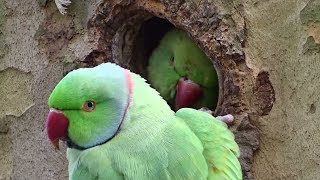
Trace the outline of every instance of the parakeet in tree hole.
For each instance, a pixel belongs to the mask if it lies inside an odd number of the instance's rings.
[[[157,48],[154,49],[149,59],[148,74],[148,79],[152,87],[154,87],[167,102],[177,110],[183,107],[190,107],[198,109],[202,107],[215,108],[218,98],[218,79],[217,74],[211,61],[199,47],[191,39],[184,31],[174,28],[167,32],[161,40]]]
[[[226,179],[235,180],[242,179],[242,171],[238,160],[239,148],[234,139],[234,135],[223,121],[229,122],[234,120],[232,115],[221,116],[219,120],[207,113],[189,108],[183,108],[176,112],[172,111],[164,99],[139,76],[117,65],[110,63],[105,63],[93,68],[80,68],[69,73],[59,82],[51,94],[48,101],[50,109],[46,124],[47,134],[50,141],[58,148],[59,140],[65,141],[68,147],[67,152],[67,158],[69,162],[69,180],[79,180],[134,179],[138,180],[155,179],[188,179],[192,180],[211,179]]]

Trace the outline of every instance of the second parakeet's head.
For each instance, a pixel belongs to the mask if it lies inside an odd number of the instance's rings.
[[[215,108],[218,98],[218,77],[211,61],[192,39],[189,37],[187,33],[178,29],[174,28],[167,32],[161,40],[157,48],[154,49],[149,59],[148,74],[148,78],[152,86],[159,91],[161,96],[172,106],[177,110],[183,107],[201,108],[202,107]]]

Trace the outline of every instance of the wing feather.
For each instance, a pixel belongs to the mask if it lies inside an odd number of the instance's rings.
[[[176,116],[182,118],[203,144],[204,148],[203,154],[207,162],[209,170],[209,175],[208,179],[230,179],[235,180],[242,179],[242,173],[240,164],[238,158],[240,154],[239,147],[235,141],[233,133],[230,131],[225,123],[216,119],[212,116],[210,114],[192,109],[187,108],[183,108],[176,112]]]

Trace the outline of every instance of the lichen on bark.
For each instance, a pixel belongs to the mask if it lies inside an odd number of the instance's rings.
[[[8,51],[8,47],[5,42],[4,26],[6,22],[7,13],[5,4],[5,0],[0,0],[0,61],[3,58]],[[0,63],[0,68],[1,66],[1,61]]]

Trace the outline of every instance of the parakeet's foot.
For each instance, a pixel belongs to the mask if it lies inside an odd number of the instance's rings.
[[[198,110],[201,111],[208,113],[212,115],[213,114],[213,110],[212,112],[209,108],[205,107],[203,107]]]
[[[220,116],[215,117],[215,118],[228,124],[232,123],[234,120],[234,116],[230,114],[226,114],[228,115]],[[205,107],[203,107],[198,110],[201,111],[208,113],[212,115],[213,114],[213,110],[212,112],[209,108]]]
[[[68,6],[72,3],[71,2],[70,0],[55,0],[55,3],[60,13],[64,15],[64,14],[68,13],[66,12],[67,6]]]
[[[217,116],[216,119],[220,120],[228,124],[232,123],[234,120],[234,116],[230,114],[226,114],[228,115],[221,116]]]

